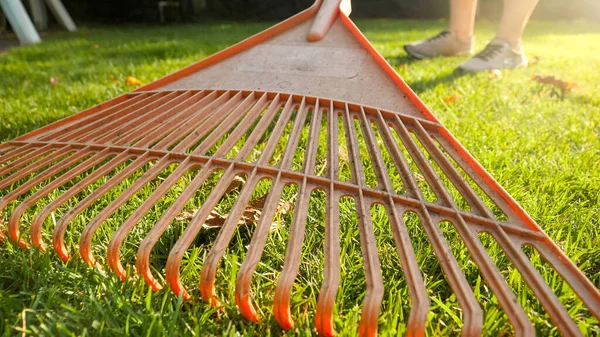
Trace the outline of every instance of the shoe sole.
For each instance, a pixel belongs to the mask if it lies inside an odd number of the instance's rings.
[[[425,56],[417,53],[412,50],[411,49],[408,45],[404,45],[403,47],[407,54],[412,57],[416,59],[421,60],[425,58]]]

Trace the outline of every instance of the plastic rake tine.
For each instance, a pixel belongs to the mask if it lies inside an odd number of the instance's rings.
[[[376,234],[388,230],[399,260],[392,277],[403,275],[410,299],[410,312],[404,322],[407,336],[423,336],[429,332],[430,305],[429,292],[412,244],[416,240],[408,225],[418,226],[428,241],[461,310],[462,336],[480,336],[484,326],[484,312],[439,223],[449,221],[489,290],[494,294],[516,336],[532,336],[536,330],[505,278],[505,271],[493,262],[478,235],[488,233],[529,286],[561,335],[581,336],[581,320],[600,319],[600,292],[538,225],[455,138],[398,75],[350,19],[350,0],[319,0],[308,9],[237,44],[152,83],[0,145],[0,208],[9,219],[6,227],[0,222],[0,243],[13,242],[27,249],[25,220],[36,213],[36,203],[54,198],[34,216],[29,232],[33,246],[45,251],[44,237],[51,235],[54,248],[65,262],[71,257],[65,241],[73,236],[80,242],[79,255],[90,265],[101,267],[91,245],[100,228],[135,203],[136,207],[111,236],[106,254],[109,267],[125,282],[127,276],[122,248],[136,246],[130,233],[142,234],[135,260],[136,272],[155,290],[161,289],[163,276],[174,293],[188,299],[193,295],[181,275],[186,256],[215,208],[224,200],[233,205],[205,256],[198,281],[202,299],[214,306],[234,300],[244,318],[259,323],[259,305],[252,298],[253,276],[264,255],[273,248],[267,244],[273,219],[286,186],[295,185],[298,191],[290,223],[288,239],[282,268],[274,290],[273,316],[282,329],[294,328],[295,296],[291,296],[303,263],[303,250],[311,234],[306,220],[312,216],[311,192],[320,190],[318,207],[324,207],[323,278],[316,304],[314,325],[320,336],[334,336],[336,300],[343,275],[340,227],[348,218],[340,204],[347,198],[354,200],[358,233],[366,282],[358,331],[361,336],[376,336],[385,287]],[[255,192],[267,193],[257,223],[252,226],[250,242],[236,278],[233,300],[220,295],[216,285],[220,263],[225,255],[238,253],[235,234]],[[576,321],[523,251],[524,245],[536,251],[583,302]],[[152,252],[159,241],[171,242],[169,227],[199,192],[207,197],[170,249],[165,267],[154,263]],[[380,228],[371,215],[371,207],[377,204],[384,209],[390,228]],[[164,200],[171,203],[145,234],[146,219]],[[72,222],[90,212],[96,212],[80,234],[67,229]],[[45,220],[70,205],[53,228],[46,233]],[[109,204],[104,201],[117,187],[123,191]],[[414,215],[414,224],[404,222],[408,213]],[[245,177],[245,181],[231,185],[235,177]],[[219,181],[209,178],[219,172]]]

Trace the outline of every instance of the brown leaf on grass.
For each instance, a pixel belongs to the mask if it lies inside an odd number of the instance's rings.
[[[459,100],[460,98],[460,96],[456,94],[454,94],[450,96],[443,97],[443,101],[447,104],[452,104]]]
[[[112,83],[115,84],[119,83],[118,82],[118,78],[114,76],[113,76],[110,78]]]
[[[561,80],[552,75],[533,75],[531,79],[539,83],[543,84],[547,84],[562,90],[564,91],[568,91],[579,86],[576,82],[567,81]]]
[[[238,222],[238,226],[244,226],[252,224],[257,224],[260,218],[268,196],[268,193],[258,198],[251,200],[244,210]],[[229,213],[221,214],[214,210],[213,209],[203,224],[204,229],[218,228],[222,227],[225,223],[229,216]],[[284,200],[280,200],[276,211],[276,215],[289,213],[293,207],[293,203]],[[198,210],[189,210],[183,212],[174,219],[177,221],[184,222],[188,222],[192,220]],[[277,227],[277,223],[273,222],[271,226],[272,231]]]
[[[225,194],[227,194],[238,188],[242,187],[243,185],[246,181],[243,177],[239,176],[235,176],[233,180],[228,187],[225,192]]]
[[[58,84],[58,79],[55,77],[50,77],[49,81],[51,85],[55,85]]]
[[[532,65],[536,64],[542,61],[543,59],[542,57],[536,56],[535,55],[529,60],[529,64]]]
[[[132,86],[141,86],[144,84],[139,80],[131,76],[127,76],[126,79],[126,84]]]

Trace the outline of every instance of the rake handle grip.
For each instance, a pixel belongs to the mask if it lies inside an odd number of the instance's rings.
[[[349,15],[351,11],[351,4],[350,0],[322,0],[319,10],[314,20],[310,30],[307,36],[307,40],[311,42],[316,42],[321,40],[325,36],[337,17],[340,11],[347,15]]]

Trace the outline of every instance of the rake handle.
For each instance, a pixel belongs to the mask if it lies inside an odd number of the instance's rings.
[[[307,40],[311,42],[316,42],[321,40],[325,36],[339,14],[340,11],[347,15],[349,15],[351,11],[351,0],[323,0],[321,2],[319,10],[314,20],[310,30],[307,36]]]

